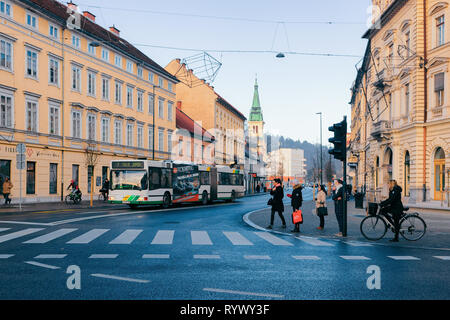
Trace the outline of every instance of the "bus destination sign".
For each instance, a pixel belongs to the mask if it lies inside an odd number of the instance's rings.
[[[115,162],[112,162],[112,169],[144,169],[144,162],[142,161],[119,161]]]

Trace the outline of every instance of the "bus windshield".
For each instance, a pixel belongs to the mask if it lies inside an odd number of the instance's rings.
[[[146,190],[148,187],[147,176],[147,172],[144,170],[112,170],[111,175],[111,190]]]

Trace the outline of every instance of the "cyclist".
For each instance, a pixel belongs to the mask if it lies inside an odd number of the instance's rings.
[[[381,211],[382,214],[389,218],[388,212],[392,214],[392,221],[395,231],[395,238],[389,241],[393,242],[398,242],[399,240],[400,219],[403,213],[404,209],[401,199],[402,189],[397,183],[396,180],[390,180],[389,185],[389,199],[385,200],[380,203]]]
[[[71,187],[72,189],[71,193],[75,194],[73,195],[78,195],[78,193],[81,197],[81,192],[76,181],[72,180],[71,180],[69,185],[67,189],[68,191]]]
[[[102,188],[100,191],[102,194],[105,201],[108,199],[109,191],[110,184],[108,178],[106,178],[103,183]]]

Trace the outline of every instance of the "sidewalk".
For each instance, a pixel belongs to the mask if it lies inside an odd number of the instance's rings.
[[[348,201],[347,228],[347,238],[335,236],[338,231],[338,225],[334,211],[334,205],[333,201],[327,200],[328,214],[325,218],[325,226],[324,230],[318,230],[319,223],[319,219],[315,214],[315,204],[311,201],[304,201],[302,209],[304,223],[300,225],[300,233],[292,233],[294,226],[292,223],[292,209],[289,202],[285,202],[285,209],[284,216],[287,225],[286,229],[282,229],[282,223],[277,213],[275,213],[274,225],[272,230],[265,229],[270,223],[270,216],[271,212],[270,208],[255,211],[247,215],[246,218],[252,224],[269,231],[297,236],[302,236],[315,237],[336,240],[346,240],[362,242],[368,242],[362,235],[360,231],[360,224],[362,220],[366,215],[365,209],[355,209],[354,201]],[[424,247],[435,247],[442,248],[450,247],[450,217],[445,213],[421,213],[421,216],[427,224],[427,232],[423,238],[417,242],[409,242],[400,237],[400,242],[394,244],[388,241],[395,235],[390,231],[387,232],[384,238],[376,242],[370,242],[379,244],[399,246]]]

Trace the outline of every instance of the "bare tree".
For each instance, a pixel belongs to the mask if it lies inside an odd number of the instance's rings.
[[[84,151],[85,157],[85,164],[88,169],[92,171],[91,179],[90,198],[90,205],[92,208],[93,204],[94,183],[95,173],[94,175],[95,170],[94,170],[99,160],[100,155],[98,151],[96,149],[96,144],[94,143],[88,143]]]

